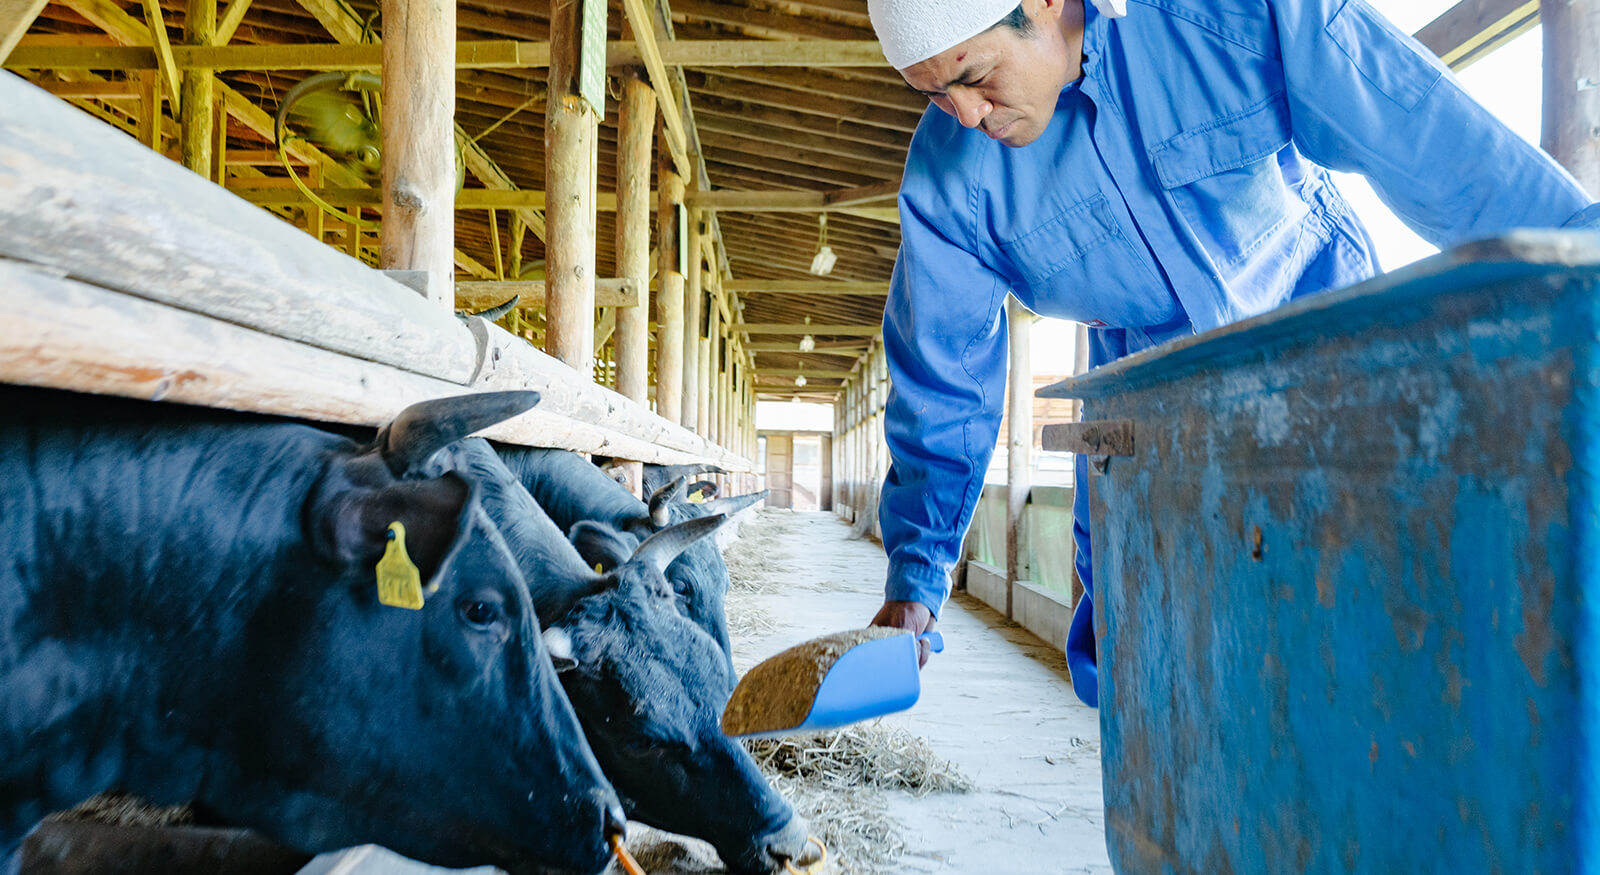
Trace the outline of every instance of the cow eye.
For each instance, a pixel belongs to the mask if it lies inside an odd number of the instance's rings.
[[[461,615],[468,624],[481,629],[490,627],[500,620],[502,615],[501,606],[496,602],[484,599],[467,598],[462,600],[459,607]]]

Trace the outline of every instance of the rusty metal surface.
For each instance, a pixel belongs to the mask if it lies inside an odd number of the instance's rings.
[[[1074,381],[1091,418],[1153,422],[1131,458],[1114,458],[1091,483],[1108,846],[1121,873],[1588,872],[1600,870],[1600,653],[1600,598],[1595,598],[1597,537],[1596,438],[1600,431],[1600,258],[1590,257],[1487,261],[1480,269],[1458,255],[1406,276],[1312,302]]]
[[[1044,425],[1041,430],[1041,445],[1044,450],[1111,456],[1131,456],[1134,452],[1134,424],[1127,420],[1099,420],[1093,421]]]

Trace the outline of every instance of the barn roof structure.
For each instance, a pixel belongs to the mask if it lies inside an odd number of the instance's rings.
[[[899,236],[894,197],[906,148],[925,102],[882,61],[861,0],[614,0],[607,17],[609,88],[598,138],[599,217],[594,241],[603,305],[607,279],[617,277],[614,193],[617,187],[618,74],[635,67],[681,118],[688,206],[706,220],[707,288],[728,323],[731,355],[750,364],[755,397],[834,401],[876,334]],[[355,240],[290,183],[273,150],[272,114],[294,86],[319,72],[377,70],[383,27],[377,0],[235,0],[207,11],[207,0],[51,0],[21,34],[5,66],[136,136],[152,83],[169,95],[181,69],[214,70],[227,120],[216,132],[216,177],[237,194],[376,264],[378,239],[374,233]],[[543,278],[550,5],[491,0],[458,2],[455,125],[468,173],[456,202],[454,259],[460,307],[480,310]],[[1419,35],[1458,65],[1536,23],[1538,3],[1467,0]],[[362,178],[316,148],[292,148],[295,164],[328,203],[374,217],[379,197]],[[514,323],[541,343],[541,294],[526,294]],[[808,272],[821,244],[822,216],[836,264],[825,278]],[[217,21],[207,45],[191,45],[189,16],[210,13]],[[177,158],[177,120],[168,96],[161,148]],[[634,26],[647,20],[650,40],[634,40]]]

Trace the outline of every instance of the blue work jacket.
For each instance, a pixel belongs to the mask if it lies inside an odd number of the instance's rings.
[[[1109,19],[1086,7],[1083,76],[1061,92],[1052,122],[1038,140],[1022,148],[1005,147],[931,106],[913,137],[899,199],[902,236],[882,330],[892,384],[885,425],[893,462],[882,490],[880,521],[889,563],[886,598],[922,602],[937,615],[949,593],[949,574],[978,499],[1000,424],[1008,362],[1004,299],[1012,292],[1033,312],[1090,324],[1092,365],[1271,310],[1291,299],[1368,279],[1378,271],[1371,240],[1323,168],[1363,173],[1390,207],[1422,236],[1440,247],[1521,227],[1600,224],[1600,210],[1560,166],[1505,127],[1469,97],[1433,54],[1382,18],[1363,0],[1132,0],[1126,18]],[[1067,647],[1075,691],[1092,706],[1097,700],[1086,490],[1079,487],[1075,504],[1078,571],[1087,593],[1074,616]],[[1082,458],[1076,483],[1088,486]]]

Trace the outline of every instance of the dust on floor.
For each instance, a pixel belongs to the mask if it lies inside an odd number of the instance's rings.
[[[793,765],[775,771],[774,784],[812,821],[813,831],[830,844],[829,873],[944,872],[1008,875],[1110,872],[1103,835],[1097,714],[1074,699],[1059,646],[1047,645],[977,602],[957,594],[945,608],[940,625],[948,647],[924,669],[922,699],[913,710],[835,735],[812,736],[790,751],[757,747],[754,752],[771,766],[808,757],[828,762],[820,774]],[[727,602],[736,665],[741,672],[762,659],[811,637],[865,625],[880,604],[887,561],[877,543],[850,539],[850,526],[831,514],[764,509],[745,516],[737,539],[725,551],[733,584]],[[629,844],[648,858],[651,875],[721,872],[708,846],[636,827]]]

